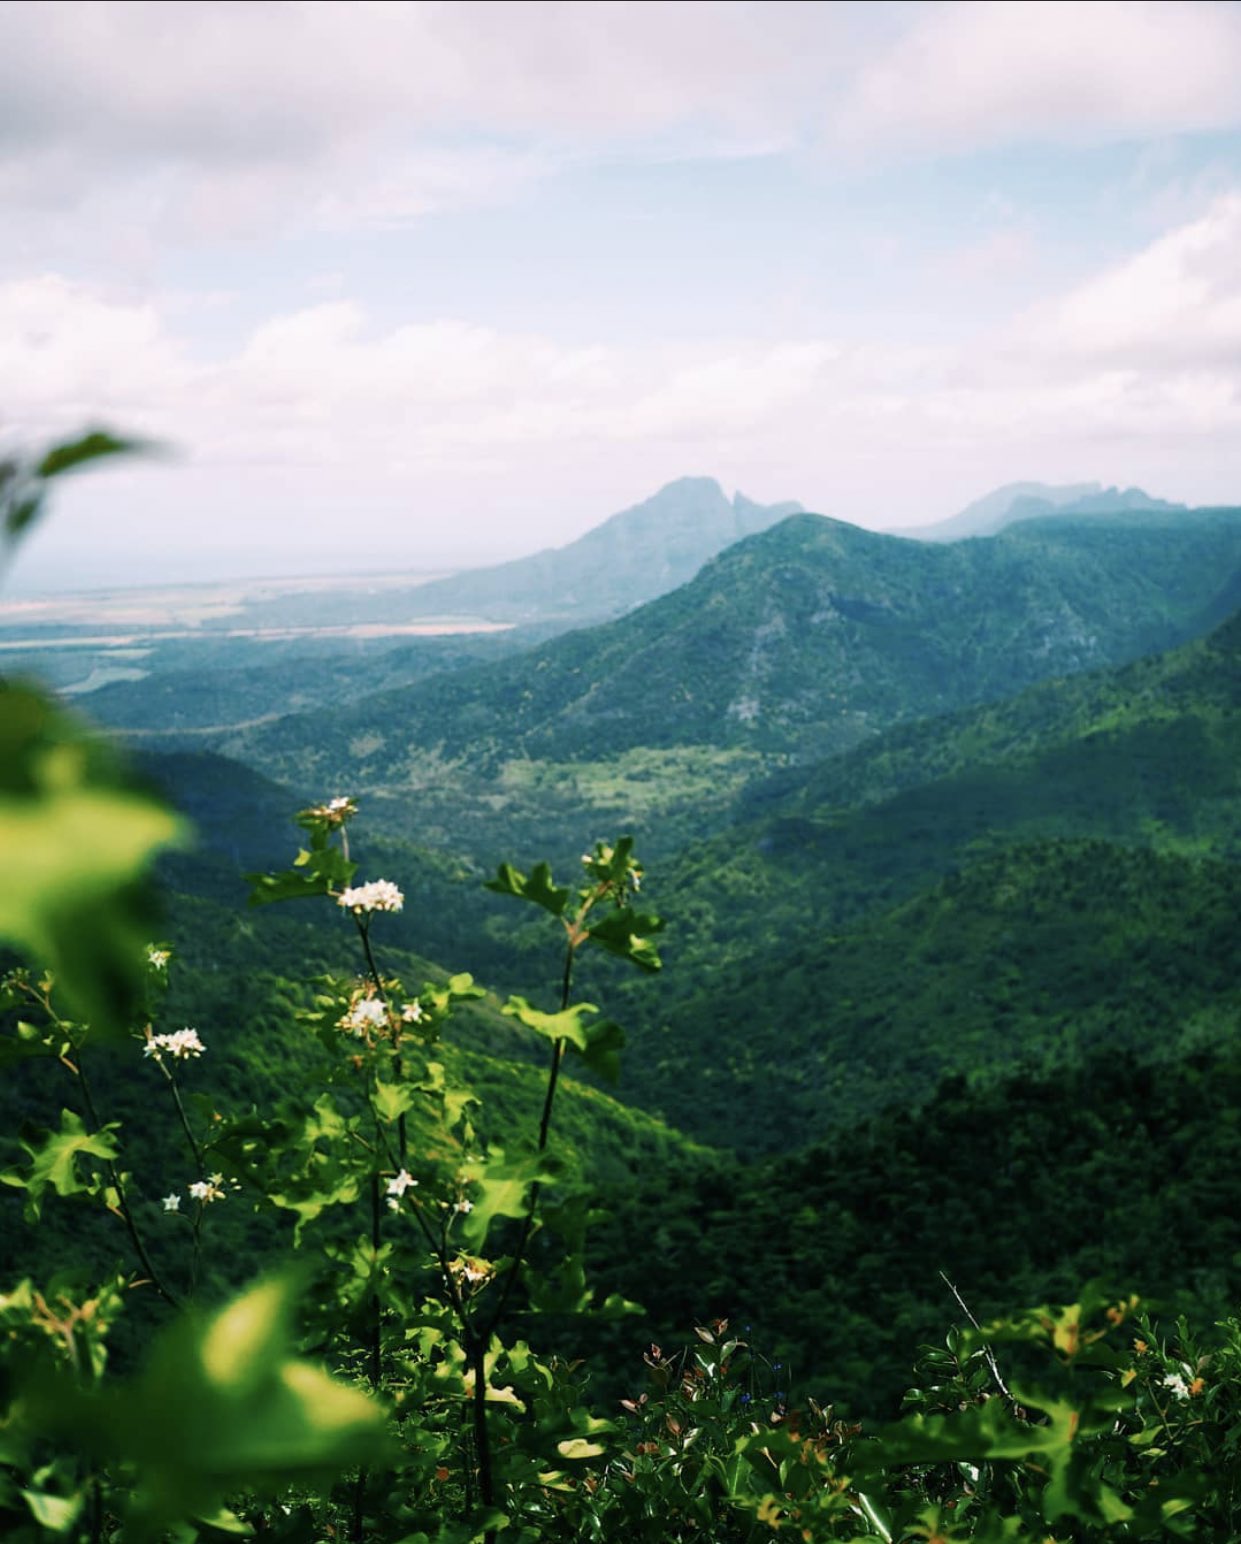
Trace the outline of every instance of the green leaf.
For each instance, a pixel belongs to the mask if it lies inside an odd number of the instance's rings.
[[[515,1018],[525,1026],[548,1040],[565,1040],[583,1050],[589,1041],[582,1021],[600,1010],[592,1003],[577,1003],[560,1012],[548,1013],[534,1007],[523,997],[514,994],[502,1008],[503,1015]]]
[[[293,868],[274,874],[249,874],[245,876],[252,887],[249,899],[250,905],[255,906],[293,899],[321,896],[348,886],[357,869],[357,864],[346,859],[342,850],[335,846],[313,846],[300,851]]]
[[[193,1522],[216,1532],[220,1532],[233,1537],[253,1537],[255,1531],[253,1526],[242,1519],[229,1509],[222,1507],[211,1514],[195,1517]]]
[[[624,1044],[624,1035],[619,1025],[609,1020],[590,1020],[599,1010],[591,1003],[578,1003],[558,1013],[545,1013],[533,1007],[521,996],[513,996],[502,1010],[506,1016],[513,1017],[539,1035],[553,1041],[563,1040],[573,1047],[590,1068],[614,1082],[619,1075],[620,1065],[619,1053]]]
[[[45,1029],[24,1021],[18,1021],[12,1035],[0,1035],[0,1071],[34,1057],[58,1055],[58,1046],[64,1042]],[[8,1005],[0,1001],[0,1012]]]
[[[990,1398],[984,1404],[947,1415],[913,1416],[878,1430],[875,1441],[859,1445],[850,1464],[856,1474],[870,1473],[896,1466],[945,1462],[978,1462],[1001,1459],[1022,1459],[1037,1453],[1049,1453],[1064,1445],[1064,1432],[1052,1426],[1033,1425],[1017,1420],[1000,1398]]]
[[[182,1519],[209,1516],[239,1487],[264,1490],[364,1463],[383,1464],[387,1459],[384,1411],[363,1389],[335,1379],[319,1367],[290,1355],[294,1286],[286,1276],[259,1283],[203,1322],[185,1316],[163,1334],[145,1372],[127,1386],[84,1392],[66,1381],[27,1390],[33,1412],[48,1428],[76,1442],[85,1453],[104,1458],[123,1457],[136,1473],[133,1508],[153,1531]]]
[[[346,1174],[330,1185],[312,1180],[306,1184],[301,1194],[298,1187],[290,1186],[279,1192],[269,1192],[268,1199],[280,1209],[293,1212],[298,1217],[294,1229],[294,1246],[300,1245],[302,1232],[307,1224],[315,1220],[325,1211],[334,1205],[351,1205],[358,1200],[360,1189],[358,1178]]]
[[[372,1095],[372,1103],[379,1118],[389,1125],[411,1108],[414,1102],[414,1090],[410,1085],[385,1083],[377,1080]]]
[[[13,501],[5,509],[3,523],[5,534],[14,539],[22,535],[38,518],[42,510],[44,500],[37,494],[31,494]]]
[[[508,1158],[501,1149],[493,1149],[485,1161],[465,1164],[462,1172],[478,1186],[472,1192],[473,1208],[463,1219],[461,1234],[468,1247],[481,1252],[493,1220],[500,1216],[519,1218],[525,1215],[529,1187],[534,1183],[552,1182],[558,1175],[557,1167],[547,1154],[534,1154]]]
[[[0,889],[0,938],[51,968],[72,1010],[107,1034],[126,1031],[146,999],[146,941],[151,934],[149,909],[138,883],[157,850],[181,842],[186,828],[178,816],[154,800],[123,785],[98,744],[45,696],[29,688],[0,682],[0,868],[9,878]]]
[[[36,467],[36,474],[43,479],[50,479],[94,461],[119,455],[140,453],[151,449],[149,443],[133,440],[124,440],[104,430],[91,431],[78,439],[61,443],[48,450]]]
[[[60,1131],[43,1133],[43,1141],[22,1141],[21,1145],[30,1157],[30,1170],[25,1176],[9,1170],[2,1177],[4,1182],[27,1191],[26,1216],[31,1220],[39,1219],[43,1198],[48,1189],[63,1197],[95,1191],[94,1182],[83,1180],[77,1169],[77,1158],[88,1155],[109,1161],[117,1156],[117,1143],[111,1133],[119,1128],[114,1122],[93,1134],[87,1131],[81,1117],[66,1109],[61,1112]]]
[[[571,894],[569,889],[556,886],[553,882],[549,865],[544,861],[535,866],[528,877],[507,863],[499,865],[495,879],[487,882],[486,888],[496,893],[512,895],[537,905],[558,917],[562,916]]]
[[[20,1493],[37,1523],[53,1533],[63,1533],[69,1530],[81,1512],[83,1502],[80,1494],[67,1497],[23,1489]]]
[[[624,907],[608,912],[590,925],[589,940],[609,953],[630,961],[643,970],[654,972],[661,969],[662,962],[651,937],[665,928],[664,920],[658,916]]]
[[[580,1460],[602,1456],[606,1451],[604,1445],[579,1437],[562,1440],[557,1443],[557,1452],[566,1460]]]

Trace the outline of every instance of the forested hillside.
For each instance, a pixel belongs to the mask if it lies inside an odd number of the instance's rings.
[[[1220,511],[1149,524],[1024,522],[986,540],[936,546],[876,535],[823,517],[796,515],[712,560],[692,582],[614,623],[565,636],[496,666],[466,668],[360,701],[325,724],[309,718],[223,738],[220,747],[304,787],[331,779],[377,789],[420,788],[458,765],[495,774],[513,760],[592,761],[643,748],[707,746],[803,759],[842,752],[894,723],[1012,694],[1041,679],[1131,659],[1195,636],[1221,621],[1241,600],[1241,514]]]
[[[193,820],[198,844],[162,856],[165,908],[152,1021],[206,1042],[185,1106],[225,1184],[256,1199],[213,1215],[207,1255],[195,1227],[190,1292],[219,1299],[309,1235],[324,1252],[315,1290],[326,1303],[343,1264],[362,1284],[390,1257],[349,1234],[366,1105],[392,1144],[398,1186],[439,1183],[450,1225],[526,1256],[521,1288],[490,1295],[553,1361],[478,1364],[468,1307],[458,1329],[476,1380],[506,1399],[523,1378],[580,1380],[537,1418],[572,1445],[583,1391],[610,1410],[635,1384],[696,1321],[704,1346],[731,1323],[747,1373],[727,1408],[766,1404],[778,1426],[791,1404],[869,1418],[895,1416],[919,1344],[940,1342],[965,1302],[982,1321],[1019,1301],[1070,1297],[1088,1277],[1143,1295],[1157,1312],[1218,1319],[1232,1304],[1241,1245],[1227,1191],[1237,1158],[1241,781],[1241,516],[1025,521],[992,538],[934,548],[800,515],[731,547],[689,584],[621,620],[514,652],[510,640],[358,656],[303,715],[236,731],[185,736],[187,724],[228,710],[231,673],[258,702],[298,660],[161,675],[142,708],[141,774]],[[40,1157],[78,1140],[64,1080],[89,1065],[98,1124],[79,1160],[126,1132],[125,1215],[154,1238],[144,1258],[156,1280],[181,1281],[184,1237],[168,1229],[157,1198],[187,1166],[176,1136],[146,1119],[161,1074],[132,1042],[125,1058],[92,1049],[72,1023],[39,1040],[44,987],[18,975],[7,990],[13,1071],[0,1094],[0,1123],[21,1134],[0,1200],[5,1268],[46,1275],[67,1252],[97,1271],[116,1258],[115,1214],[47,1208],[28,1231]],[[402,905],[381,917],[382,967],[370,956],[370,923],[328,904],[357,868],[398,881]],[[364,995],[421,979],[409,1039],[341,1041],[361,1001],[391,1025],[394,1009]],[[626,919],[573,962],[592,933],[567,920],[568,966],[546,926],[577,894],[587,907],[608,896]],[[542,1155],[561,1057],[570,1044],[582,1059],[560,1083],[553,1157]],[[945,1353],[926,1353],[919,1396],[937,1410]],[[619,822],[635,832],[650,868],[596,837]],[[246,909],[247,874],[275,870],[254,895],[295,898],[293,907]],[[353,1287],[347,1324],[388,1323]],[[584,1319],[586,1268],[613,1295]],[[498,860],[546,855],[553,869],[499,870]],[[140,1358],[138,1337],[115,1334],[118,1367]],[[326,1077],[325,1092],[308,1115],[295,1090]],[[354,892],[388,912],[388,878]],[[356,797],[369,816],[334,847]],[[135,683],[104,689],[113,708],[141,694]],[[493,1268],[477,1251],[460,1256],[484,1283]],[[544,1220],[527,1231],[518,1220],[532,1197]],[[666,969],[644,968],[655,933]]]

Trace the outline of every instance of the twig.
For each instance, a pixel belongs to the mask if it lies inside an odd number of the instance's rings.
[[[990,1345],[984,1342],[981,1347],[992,1376],[1002,1396],[1011,1403],[1015,1404],[1012,1394],[1005,1383]],[[961,1310],[975,1329],[981,1332],[981,1326],[965,1302],[957,1288],[942,1269],[939,1272],[941,1279],[948,1288]]]

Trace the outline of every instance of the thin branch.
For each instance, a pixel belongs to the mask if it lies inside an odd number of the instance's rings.
[[[517,1244],[501,1290],[500,1298],[488,1324],[487,1337],[493,1334],[503,1318],[512,1295],[533,1228],[542,1189],[541,1182],[536,1179],[532,1185]],[[564,1040],[553,1041],[551,1060],[538,1132],[537,1153],[543,1155],[548,1144],[552,1111],[565,1048]],[[572,970],[575,948],[574,933],[570,931],[562,980],[561,1012],[567,1008],[571,988]]]
[[[984,1342],[982,1349],[993,1379],[1003,1397],[1014,1404],[1013,1396],[1005,1383],[990,1345]],[[941,1279],[948,1288],[962,1311],[975,1329],[981,1332],[981,1326],[965,1302],[957,1288],[942,1269],[939,1272]]]
[[[143,1271],[160,1296],[172,1307],[178,1308],[182,1305],[176,1294],[163,1282],[150,1257],[136,1223],[125,1190],[122,1178],[114,1162],[108,1158],[105,1162],[105,1170],[110,1184],[117,1196],[117,1207]],[[86,1076],[80,1047],[76,1070],[86,1112],[94,1132],[99,1132],[101,1126],[89,1082]]]
[[[175,1105],[181,1126],[201,1178],[206,1178],[206,1169],[204,1152],[196,1138],[190,1125],[175,1075],[157,1055],[157,1061],[171,1088]]]

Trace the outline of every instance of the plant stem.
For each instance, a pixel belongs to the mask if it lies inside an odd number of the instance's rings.
[[[982,1349],[992,1377],[1003,1397],[1015,1406],[1016,1402],[1010,1392],[1001,1374],[994,1354],[989,1344],[983,1343]],[[939,1275],[975,1330],[981,1330],[981,1326],[969,1308],[955,1285],[941,1268]]]
[[[487,1343],[480,1337],[474,1334],[468,1347],[473,1376],[473,1427],[478,1466],[480,1500],[485,1509],[495,1506],[495,1489],[486,1405],[487,1386],[486,1357]],[[490,1526],[483,1535],[487,1544],[494,1544],[496,1530]]]
[[[372,1390],[379,1390],[382,1376],[381,1306],[377,1290],[372,1294],[368,1377]],[[369,1469],[361,1466],[355,1483],[352,1537],[355,1544],[360,1544],[363,1538],[365,1497]],[[370,1177],[371,1240],[376,1260],[381,1243],[381,1219],[379,1175],[373,1170]]]
[[[205,1159],[203,1150],[197,1140],[189,1123],[175,1075],[161,1060],[159,1064],[170,1086],[180,1123],[201,1177],[205,1177]]]
[[[355,921],[363,948],[369,974],[377,996],[388,1010],[389,1004],[373,953],[369,937],[370,923],[369,914],[365,920],[355,915]],[[398,1147],[400,1167],[404,1168],[408,1149],[406,1112],[401,1112],[398,1118]],[[401,1080],[403,1073],[401,1058],[398,1051],[394,1058],[394,1072],[397,1082]]]
[[[109,1182],[117,1197],[117,1210],[125,1226],[141,1266],[159,1295],[173,1308],[180,1307],[180,1299],[165,1284],[154,1267],[132,1213],[120,1174],[113,1161],[109,1159],[105,1161],[105,1172]],[[92,1134],[102,1129],[90,1085],[85,1072],[82,1055],[79,1047],[76,1071],[87,1116],[92,1128]]]
[[[381,1308],[377,1288],[371,1299],[372,1315],[370,1360],[370,1380],[372,1387],[377,1389],[381,1381]],[[376,1259],[381,1245],[381,1219],[379,1177],[377,1173],[372,1173],[370,1186],[372,1219],[371,1240]]]
[[[178,1117],[201,1181],[207,1179],[204,1151],[194,1135],[183,1103],[175,1073],[157,1056],[156,1060],[170,1087]],[[196,1295],[201,1263],[201,1237],[206,1203],[200,1200],[193,1220],[189,1294],[191,1298]]]

